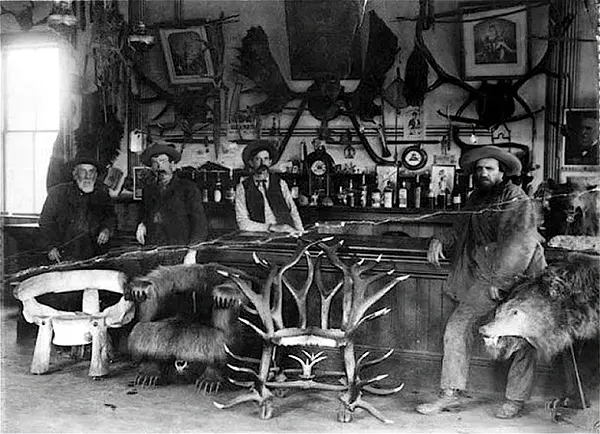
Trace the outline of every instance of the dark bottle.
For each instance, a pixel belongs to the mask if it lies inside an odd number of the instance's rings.
[[[379,188],[378,187],[378,181],[376,177],[375,180],[375,184],[373,189],[371,193],[371,207],[376,208],[380,208],[381,206],[381,192]]]
[[[363,172],[360,188],[359,206],[363,208],[367,206],[368,190],[368,188],[366,182],[366,177],[364,173]]]
[[[203,184],[201,194],[202,192],[202,202],[204,203],[208,203],[209,201],[209,192],[207,176],[207,173],[204,169],[203,174]]]
[[[346,202],[347,206],[352,207],[356,206],[355,205],[355,194],[353,186],[353,181],[351,178],[349,181],[349,186],[346,193]]]
[[[460,183],[460,178],[459,174],[456,174],[454,180],[454,185],[452,193],[452,209],[457,211],[461,209],[462,207],[462,191]]]
[[[401,184],[401,186],[398,190],[398,208],[407,208],[408,206],[408,191],[405,180],[403,180]]]
[[[391,181],[388,181],[383,191],[383,204],[384,208],[392,208],[393,200],[393,194],[394,190],[391,184]]]
[[[442,179],[439,183],[436,198],[436,207],[439,209],[444,209],[446,208],[447,196],[447,185],[445,179]]]
[[[220,177],[220,172],[217,172],[217,179],[213,193],[213,199],[215,203],[217,203],[221,202],[222,198],[222,185]]]

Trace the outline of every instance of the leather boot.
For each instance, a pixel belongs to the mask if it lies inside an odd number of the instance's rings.
[[[524,401],[516,400],[511,400],[507,399],[495,412],[495,417],[502,419],[510,419],[516,417],[520,413],[524,406]]]
[[[439,413],[439,412],[460,406],[461,402],[462,402],[459,390],[455,389],[443,389],[437,399],[431,402],[427,403],[423,403],[416,407],[416,411],[422,414],[427,415]]]

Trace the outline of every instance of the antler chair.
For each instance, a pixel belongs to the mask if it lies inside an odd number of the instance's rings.
[[[118,328],[131,321],[134,313],[134,303],[121,297],[117,303],[100,312],[99,289],[122,294],[127,280],[124,273],[112,270],[71,270],[73,271],[50,272],[32,277],[20,283],[14,290],[14,296],[23,303],[23,315],[26,321],[35,324],[39,327],[30,371],[33,374],[43,374],[49,371],[52,344],[66,346],[92,344],[92,350],[89,376],[98,377],[107,375],[108,348],[109,344],[107,328]],[[36,300],[38,296],[49,293],[62,293],[72,291],[83,291],[82,312],[61,311],[40,303]]]

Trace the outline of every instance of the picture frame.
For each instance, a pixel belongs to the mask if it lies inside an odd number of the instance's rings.
[[[163,28],[159,29],[160,38],[170,82],[174,85],[214,84],[214,69],[208,41],[207,33],[204,26],[191,27],[178,29],[169,29]]]
[[[461,12],[461,71],[463,79],[468,80],[498,79],[515,78],[521,76],[527,72],[530,66],[528,28],[529,30],[529,16],[527,7],[518,6],[514,7],[474,12],[465,7]]]
[[[600,170],[599,152],[599,114],[597,109],[593,108],[565,108],[563,113],[562,136],[563,134],[562,148],[560,151],[561,171],[573,172],[574,171],[596,171]]]
[[[456,167],[452,165],[433,165],[431,173],[431,188],[437,196],[440,191],[440,186],[443,180],[445,180],[447,188],[451,193],[454,188],[454,178]]]
[[[142,200],[142,196],[143,188],[146,184],[151,175],[151,171],[148,167],[142,166],[132,168],[133,188],[133,200]]]

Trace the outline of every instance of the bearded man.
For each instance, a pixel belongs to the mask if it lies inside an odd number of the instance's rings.
[[[98,163],[92,156],[79,155],[72,164],[72,173],[73,181],[56,185],[49,190],[39,220],[39,225],[43,242],[46,249],[49,260],[53,262],[59,262],[64,259],[76,260],[90,258],[105,252],[107,244],[116,226],[116,215],[106,186],[97,182],[98,172]]]
[[[259,140],[247,145],[242,154],[243,163],[250,169],[251,175],[238,184],[236,189],[235,202],[236,219],[239,229],[243,231],[264,232],[274,232],[296,234],[303,232],[303,225],[296,206],[286,182],[275,174],[270,172],[270,168],[277,158],[277,150],[269,141]]]
[[[469,151],[461,157],[460,164],[467,174],[473,174],[475,189],[467,200],[466,204],[451,233],[431,240],[429,245],[428,260],[438,267],[445,250],[452,250],[451,269],[443,290],[459,303],[447,322],[444,337],[444,350],[440,385],[442,390],[439,398],[432,402],[419,405],[416,410],[423,414],[432,414],[460,406],[464,399],[462,392],[466,389],[474,325],[479,320],[493,312],[515,281],[522,276],[538,276],[546,266],[544,255],[537,230],[538,220],[534,204],[520,187],[512,183],[508,178],[521,174],[521,163],[514,155],[494,146],[484,146]],[[512,418],[519,414],[531,393],[536,363],[535,349],[530,345],[516,353],[509,370],[505,394],[506,400],[495,412],[497,418]]]
[[[155,176],[153,181],[144,186],[142,192],[142,217],[136,232],[136,237],[139,243],[162,246],[167,245],[175,245],[190,246],[206,240],[208,233],[208,224],[202,204],[201,195],[195,184],[188,180],[180,178],[175,175],[175,164],[180,161],[181,155],[174,147],[162,144],[157,144],[145,150],[142,156],[142,161],[145,165],[150,167]],[[195,263],[196,250],[189,249],[185,259],[185,263]]]

